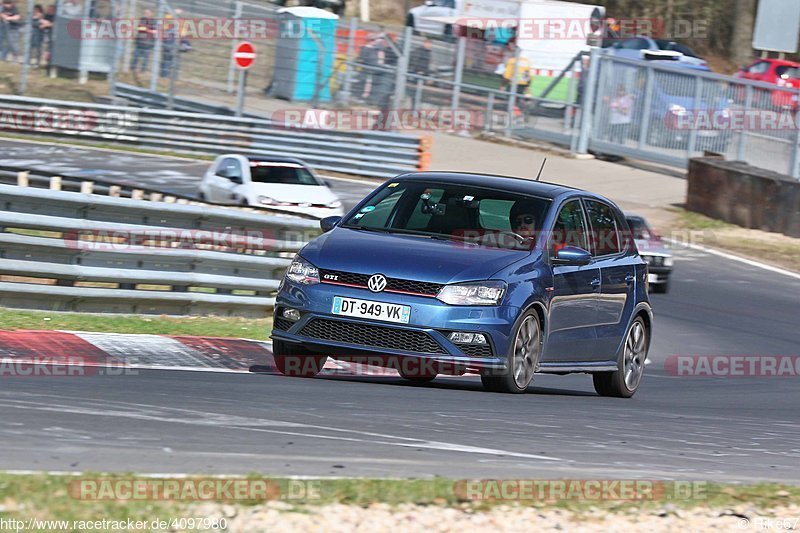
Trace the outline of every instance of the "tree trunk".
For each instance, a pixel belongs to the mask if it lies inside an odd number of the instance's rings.
[[[740,65],[749,62],[753,56],[752,42],[755,19],[755,12],[756,0],[736,0],[733,34],[730,50],[730,59]]]

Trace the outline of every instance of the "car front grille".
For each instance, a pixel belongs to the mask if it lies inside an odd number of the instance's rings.
[[[394,278],[387,278],[387,284],[384,292],[405,293],[431,297],[435,297],[443,286],[442,284]],[[322,270],[320,273],[320,278],[323,283],[347,285],[368,289],[367,283],[371,275],[361,274],[339,271]]]
[[[427,334],[423,332],[373,325],[325,319],[313,319],[302,328],[299,334],[311,338],[359,345],[374,348],[384,348],[407,352],[446,354],[445,350]]]
[[[457,345],[460,350],[466,355],[473,357],[477,357],[490,358],[494,356],[493,351],[491,346],[487,344],[479,345],[481,344],[466,344],[464,345]]]
[[[279,317],[274,318],[273,327],[274,330],[284,331],[288,331],[292,326],[295,323],[285,318]]]

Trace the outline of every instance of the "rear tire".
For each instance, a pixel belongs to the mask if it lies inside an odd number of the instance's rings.
[[[514,339],[508,359],[508,368],[501,374],[486,374],[480,376],[485,391],[518,394],[524,393],[532,381],[542,352],[543,338],[538,316],[535,311],[531,310],[523,315],[513,335]]]
[[[307,351],[285,342],[277,340],[273,341],[273,356],[277,370],[283,375],[291,377],[302,377],[309,378],[318,375],[327,360],[327,356],[313,355],[309,355]]]
[[[623,345],[618,358],[618,370],[610,372],[593,373],[593,381],[596,392],[601,396],[623,398],[631,398],[636,392],[641,382],[643,375],[649,347],[649,333],[641,317],[636,317],[627,331]]]

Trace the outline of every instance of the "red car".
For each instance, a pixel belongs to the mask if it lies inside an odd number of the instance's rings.
[[[746,79],[770,83],[781,87],[800,89],[800,63],[786,60],[772,59],[760,59],[737,72],[735,76]],[[796,109],[798,105],[797,96],[785,91],[772,91],[771,98],[771,105],[778,107],[783,107],[787,106]],[[763,90],[754,92],[755,104],[769,104],[757,96],[763,96]],[[740,99],[744,101],[744,96]]]

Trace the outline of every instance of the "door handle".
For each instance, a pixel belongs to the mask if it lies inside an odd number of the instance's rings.
[[[634,274],[630,273],[625,277],[626,284],[627,283],[629,284],[634,282],[635,280],[636,279]]]
[[[601,282],[602,281],[598,278],[594,278],[591,282],[591,286],[595,287],[600,286]]]

